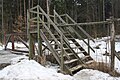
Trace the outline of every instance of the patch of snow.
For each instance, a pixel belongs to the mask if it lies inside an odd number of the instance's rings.
[[[20,56],[20,55],[13,54],[12,55],[10,51],[0,50],[0,63],[10,63],[12,58],[14,58]]]
[[[4,48],[4,47],[0,42],[0,50],[3,50]]]
[[[28,57],[24,55],[22,56],[21,56],[14,58],[11,59],[11,64],[15,64],[22,61],[23,60],[28,60]]]
[[[116,77],[112,77],[108,74],[101,72],[97,70],[88,69],[84,69],[74,75],[74,78],[77,80],[120,80],[120,78]]]
[[[52,69],[46,68],[42,66],[33,60],[24,60],[14,65],[7,66],[7,67],[0,71],[0,80],[2,79],[3,80],[75,80],[74,78],[68,75],[64,75],[60,73],[57,73],[56,70]]]

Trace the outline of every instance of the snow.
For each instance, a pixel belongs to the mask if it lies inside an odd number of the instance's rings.
[[[27,57],[23,55],[24,56],[20,56],[16,58],[11,59],[11,65],[7,67],[0,71],[0,80],[120,80],[120,78],[118,77],[113,77],[106,73],[101,72],[101,71],[89,69],[84,69],[80,71],[73,76],[65,75],[61,73],[57,73],[58,65],[52,65],[51,67],[51,62],[50,64],[49,62],[50,65],[46,66],[48,67],[45,67],[39,64],[33,60],[28,60],[28,57]],[[103,56],[103,54],[107,51],[109,54],[110,52],[110,45],[109,38],[106,37],[101,39],[96,39],[94,44],[91,40],[90,43],[90,44],[94,49],[96,53],[90,52],[92,54],[90,54],[95,61],[100,62],[110,63],[110,57],[108,56]],[[115,60],[115,69],[120,72],[120,62],[116,57]],[[15,43],[16,46],[15,47],[20,49],[23,50],[23,49],[26,50],[24,47],[26,47],[20,43]],[[116,52],[120,51],[119,49],[120,47],[120,42],[116,42],[115,45],[116,46],[115,48]],[[88,47],[82,42],[83,41],[77,40],[81,45],[81,47],[82,45],[87,52],[88,50],[87,51]],[[8,46],[9,49],[11,47],[11,43],[9,43]],[[0,46],[0,50],[4,49],[2,48],[4,47]],[[99,49],[94,48],[97,46],[99,46]],[[80,57],[84,56],[80,54],[79,54]],[[75,51],[78,52],[77,48]],[[71,45],[74,47],[75,47],[75,45]],[[86,39],[85,41],[87,41]]]
[[[56,70],[52,69],[46,68],[42,66],[33,60],[22,60],[22,61],[16,64],[8,66],[1,71],[0,72],[0,80],[2,79],[3,80],[75,80],[74,78],[68,75],[64,75],[60,73],[57,73]]]
[[[12,58],[19,57],[21,55],[12,54],[10,51],[0,50],[0,64],[3,63],[10,63]]]
[[[28,60],[28,57],[24,55],[22,56],[18,56],[20,57],[13,58],[10,60],[11,64],[15,64],[22,61],[23,60]]]
[[[110,37],[104,37],[100,39],[98,38],[99,39],[95,39],[95,43],[94,44],[91,40],[90,42],[90,46],[91,44],[92,48],[94,48],[95,52],[94,54],[91,50],[90,53],[91,57],[97,62],[101,62],[108,63],[110,66],[110,56],[104,56],[103,53],[104,55],[107,50],[107,53],[111,53],[110,41]],[[120,62],[115,56],[115,71],[116,69],[119,73],[120,71]],[[120,42],[115,42],[115,50],[116,52],[120,51]],[[77,40],[81,45],[81,47],[82,45],[87,52],[88,50],[88,48],[85,43],[84,44],[81,40]],[[97,49],[94,47],[99,46],[99,49]],[[87,40],[88,39],[84,40],[87,41]],[[79,55],[80,57],[82,56],[80,55]]]
[[[74,78],[77,80],[120,80],[120,78],[116,77],[112,77],[108,74],[95,70],[89,69],[84,69],[74,75]]]
[[[3,50],[3,46],[0,42],[0,50]]]

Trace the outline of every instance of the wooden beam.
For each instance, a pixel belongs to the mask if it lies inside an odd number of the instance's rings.
[[[34,57],[34,44],[32,36],[32,34],[30,34],[29,39],[29,59],[33,59]]]
[[[30,8],[30,5],[29,7],[31,11],[38,8],[37,7],[37,6]]]
[[[12,49],[13,51],[15,46],[14,45],[14,35],[11,35],[12,45]]]
[[[64,53],[63,46],[63,35],[60,36],[61,46],[61,71],[64,71],[64,56],[63,58]]]
[[[5,43],[5,49],[6,51],[7,47],[9,41],[11,37],[11,35],[9,35],[8,38]],[[6,37],[6,36],[5,35],[5,37]]]
[[[115,30],[113,18],[111,18],[111,27],[110,25],[111,31],[111,70],[114,70],[115,60]]]
[[[79,23],[67,24],[60,24],[56,26],[80,26],[87,25],[91,25],[104,24],[108,24],[110,22],[106,21],[102,21],[100,22],[91,22],[83,23]]]
[[[29,49],[29,46],[27,44],[27,42],[26,42],[19,36],[18,35],[19,40]]]
[[[42,40],[40,34],[40,26],[39,21],[40,23],[39,17],[40,19],[39,11],[40,13],[39,8],[39,4],[37,7],[37,34],[38,46],[38,53],[41,57],[42,55]]]

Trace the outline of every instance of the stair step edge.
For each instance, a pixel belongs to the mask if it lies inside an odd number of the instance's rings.
[[[64,62],[64,64],[68,64],[78,61],[78,59],[71,59],[73,60],[68,60]]]
[[[70,48],[64,48],[64,50],[68,50]],[[56,49],[56,51],[61,51],[61,49]]]
[[[83,67],[82,65],[78,65],[69,69],[71,72],[72,72],[79,69]]]
[[[68,56],[75,55],[72,53],[67,53]],[[62,56],[67,56],[65,54]]]
[[[85,62],[85,64],[89,64],[96,61],[93,60],[89,60],[91,61]]]
[[[86,51],[81,51],[79,52],[76,53],[79,54],[84,52]]]
[[[71,48],[76,49],[81,48],[81,46],[80,46],[76,46]]]

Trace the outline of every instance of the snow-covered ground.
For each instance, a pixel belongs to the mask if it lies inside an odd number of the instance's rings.
[[[112,77],[108,74],[101,72],[97,70],[88,69],[84,69],[80,71],[73,76],[76,80],[120,80],[120,78],[116,77]]]
[[[29,62],[28,57],[24,56],[20,56],[20,57],[15,58],[11,60],[12,65],[9,66],[0,71],[0,80],[120,80],[120,78],[118,77],[113,77],[108,74],[101,72],[97,70],[88,69],[84,69],[75,74],[74,76],[64,75],[60,73],[57,73],[56,69],[54,68],[47,68],[42,66],[36,62],[32,60],[30,60]],[[100,62],[105,62],[110,63],[110,59],[109,58],[111,57],[107,56],[108,57],[102,55],[107,51],[109,54],[110,52],[110,43],[108,42],[108,38],[104,38],[102,39],[96,39],[95,44],[91,41],[90,42],[91,46],[94,47],[99,46],[100,48],[101,49],[96,49],[94,48],[96,53],[93,53],[92,50],[90,55],[91,55],[95,61]],[[115,60],[115,69],[120,72],[120,62],[116,57]],[[116,52],[120,51],[120,42],[116,42],[116,49],[115,47]],[[78,40],[81,45],[84,46],[86,51],[87,51],[88,48],[86,46],[83,42]],[[19,43],[18,45],[16,42],[17,47],[24,47]],[[0,47],[0,49],[3,49],[3,47]],[[106,43],[107,41],[107,45]],[[52,67],[54,67],[53,65]]]
[[[75,80],[74,78],[68,75],[64,75],[60,73],[57,73],[56,70],[48,68],[46,68],[42,66],[38,63],[33,60],[22,60],[22,61],[16,64],[12,65],[9,66],[5,68],[1,71],[0,72],[0,80]]]

